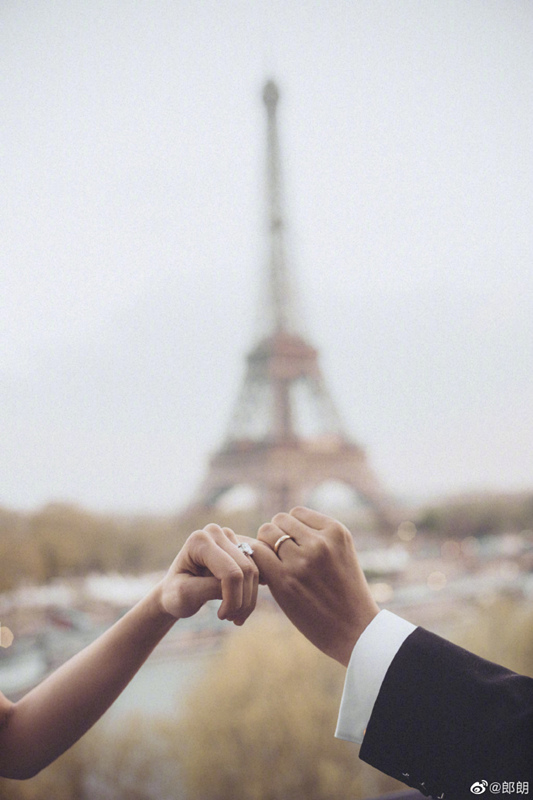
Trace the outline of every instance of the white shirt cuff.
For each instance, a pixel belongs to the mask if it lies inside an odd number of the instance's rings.
[[[387,671],[395,656],[406,638],[415,630],[416,626],[386,610],[381,610],[362,633],[353,650],[347,671],[335,735],[336,737],[360,744],[363,740],[372,711]]]

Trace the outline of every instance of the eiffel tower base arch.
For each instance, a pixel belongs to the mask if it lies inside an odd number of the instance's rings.
[[[399,522],[397,511],[389,496],[383,492],[377,479],[367,461],[364,451],[353,443],[342,441],[333,447],[326,444],[313,444],[306,441],[271,445],[254,443],[235,444],[218,452],[212,457],[206,477],[191,508],[202,509],[215,508],[225,495],[236,486],[245,485],[254,490],[258,499],[258,511],[265,522],[281,511],[289,511],[292,507],[305,504],[311,492],[323,483],[334,481],[346,485],[366,504],[372,509],[378,530],[387,534],[395,531]]]

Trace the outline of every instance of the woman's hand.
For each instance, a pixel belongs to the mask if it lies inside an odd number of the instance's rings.
[[[218,616],[241,626],[256,605],[259,572],[251,557],[237,548],[238,539],[230,529],[208,524],[204,529],[191,534],[163,580],[101,636],[68,661],[16,703],[12,703],[0,694],[0,776],[21,779],[31,777],[56,758],[82,736],[111,705],[178,618],[191,616],[209,599],[222,598]]]
[[[242,625],[254,609],[257,599],[259,571],[252,557],[238,549],[239,540],[231,529],[209,524],[201,530],[197,530],[190,535],[160,585],[162,609],[176,619],[193,616],[208,599],[223,599],[218,613],[219,618],[232,621],[237,625]]]

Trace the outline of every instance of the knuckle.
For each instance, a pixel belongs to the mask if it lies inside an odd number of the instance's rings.
[[[333,543],[342,544],[352,540],[352,536],[346,527],[339,522],[335,521],[327,528],[327,533],[329,537]]]
[[[303,583],[312,579],[317,573],[329,569],[330,564],[335,560],[334,554],[335,548],[330,541],[323,537],[315,537],[317,538],[308,544],[295,565],[295,570],[299,580]]]
[[[259,529],[257,535],[257,539],[261,541],[267,541],[269,537],[269,533],[273,532],[275,527],[271,522],[267,522],[262,525]]]
[[[272,519],[272,524],[279,527],[280,524],[286,519],[288,515],[284,512],[278,512]]]
[[[188,556],[192,561],[198,565],[204,564],[209,550],[213,545],[213,540],[205,530],[198,530],[190,534],[184,548],[188,554]]]
[[[209,523],[204,527],[204,531],[209,534],[214,535],[218,535],[219,537],[222,533],[222,529],[217,524],[213,523]]]
[[[252,562],[251,558],[247,558],[246,563],[240,568],[245,578],[249,577],[253,577],[257,569],[256,565]]]
[[[188,542],[192,545],[197,546],[201,546],[205,544],[208,540],[208,536],[205,530],[197,530],[190,534],[188,538]]]
[[[305,507],[301,506],[296,506],[292,508],[291,509],[289,513],[291,516],[295,516],[297,517],[301,514],[306,512],[307,510]]]
[[[327,555],[329,551],[328,541],[323,536],[315,536],[306,548],[308,551],[308,557],[310,561],[322,560]]]
[[[228,567],[226,577],[226,581],[232,586],[239,586],[243,581],[244,576],[243,571],[236,563],[232,567]]]

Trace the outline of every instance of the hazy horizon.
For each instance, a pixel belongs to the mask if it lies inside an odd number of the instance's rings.
[[[472,491],[521,491],[533,488],[533,238],[531,233],[533,170],[533,6],[523,2],[404,1],[256,2],[165,0],[148,6],[119,0],[62,0],[47,6],[14,1],[0,8],[0,82],[4,113],[0,134],[0,171],[5,199],[0,221],[0,506],[28,511],[52,501],[71,502],[96,511],[170,513],[184,505],[203,477],[209,456],[222,442],[243,376],[245,355],[253,342],[266,249],[264,209],[265,116],[260,92],[270,76],[280,87],[279,121],[288,232],[288,260],[303,312],[302,329],[319,351],[325,378],[351,436],[366,449],[372,467],[394,496],[419,499]]]

